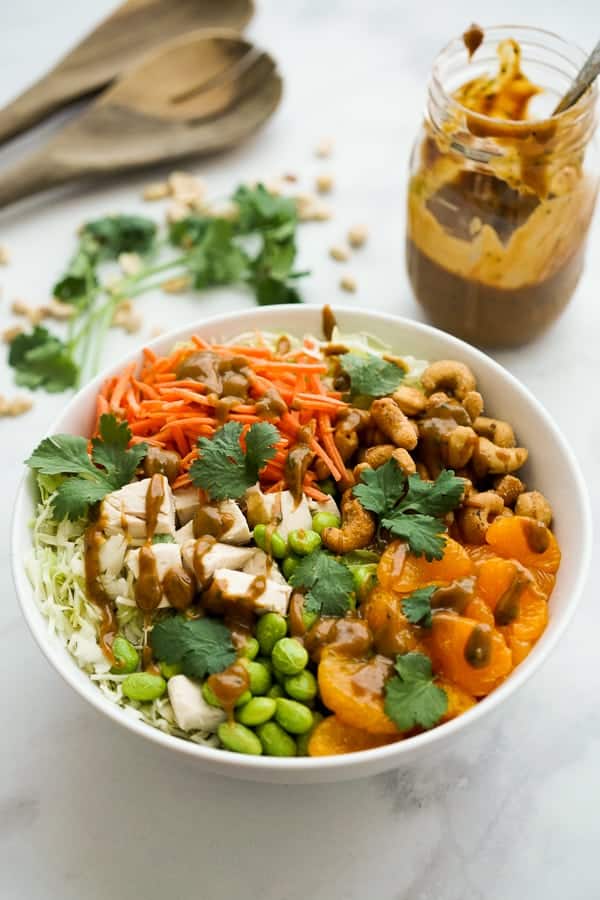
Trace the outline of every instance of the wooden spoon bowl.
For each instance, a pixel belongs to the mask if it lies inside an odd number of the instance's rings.
[[[232,31],[216,29],[198,31],[172,41],[150,54],[125,74],[81,115],[56,134],[45,146],[21,163],[0,176],[0,207],[50,187],[86,177],[106,177],[159,163],[171,162],[196,155],[210,154],[236,145],[258,128],[276,109],[282,93],[282,81],[272,57]]]

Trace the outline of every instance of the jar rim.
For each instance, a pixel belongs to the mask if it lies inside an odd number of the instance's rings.
[[[462,34],[453,38],[441,49],[435,58],[431,71],[430,84],[436,91],[446,106],[477,120],[482,124],[498,122],[497,118],[470,109],[455,99],[445,88],[440,70],[443,63],[455,54],[466,50]],[[580,59],[573,61],[577,67],[577,73],[589,55],[579,45],[569,41],[552,31],[534,26],[504,24],[482,28],[484,35],[483,44],[489,39],[499,41],[505,32],[511,32],[518,42],[521,34],[524,38],[535,36],[551,39],[559,44],[564,49],[576,53]],[[506,126],[513,127],[517,130],[531,128],[532,123],[540,124],[551,122],[562,123],[568,121],[571,126],[580,118],[584,117],[593,111],[598,94],[597,80],[572,106],[559,113],[535,119],[516,120],[510,119],[501,119]],[[574,120],[574,110],[578,115]]]

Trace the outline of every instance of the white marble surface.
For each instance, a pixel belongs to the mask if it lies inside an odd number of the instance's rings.
[[[0,420],[2,516],[0,520],[0,655],[4,677],[0,755],[0,897],[5,900],[103,900],[114,897],[280,900],[356,900],[369,897],[385,900],[587,900],[600,896],[597,850],[600,839],[600,716],[598,710],[598,613],[594,571],[574,624],[546,667],[525,687],[501,721],[472,739],[466,756],[445,756],[438,764],[338,786],[268,787],[206,777],[104,720],[80,700],[46,664],[20,618],[8,567],[8,532],[12,499],[23,459],[65,401],[63,397],[38,396],[34,410],[21,420]],[[293,171],[310,181],[319,170],[332,170],[336,179],[334,221],[302,230],[302,263],[316,270],[305,289],[311,303],[334,299],[416,316],[403,265],[404,196],[407,158],[424,97],[424,81],[436,50],[473,18],[513,20],[548,27],[588,47],[597,39],[597,7],[591,0],[557,4],[508,0],[501,8],[456,2],[424,5],[393,0],[261,0],[250,34],[278,56],[286,81],[285,102],[260,136],[232,154],[196,167],[220,195],[240,180]],[[542,400],[568,434],[588,476],[596,511],[600,500],[596,445],[600,432],[597,402],[600,264],[598,219],[592,236],[587,272],[572,306],[554,330],[527,350],[498,356]],[[106,190],[74,192],[25,205],[0,218],[0,241],[11,249],[14,264],[1,272],[0,325],[9,322],[8,304],[16,295],[40,303],[65,259],[76,227],[85,219],[110,210],[137,210],[141,180],[130,179]],[[24,0],[0,4],[1,103],[37,76],[112,4],[107,0],[86,4],[72,0]],[[203,298],[158,296],[144,301],[145,328],[187,320],[247,302],[229,293]],[[373,234],[369,245],[351,265],[361,287],[355,297],[338,294],[339,269],[326,258],[326,248],[357,220],[367,222]],[[323,134],[336,138],[336,156],[325,167],[310,152]],[[34,135],[0,155],[4,166],[40,138]],[[105,357],[108,362],[133,340],[115,336]],[[0,392],[11,380],[2,366]]]

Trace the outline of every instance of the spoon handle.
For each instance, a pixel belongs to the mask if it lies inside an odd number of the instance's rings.
[[[575,104],[590,86],[600,72],[600,41],[594,48],[576,77],[572,85],[554,110],[553,116],[563,112]]]
[[[21,162],[4,171],[0,175],[0,209],[36,193],[64,183],[80,173],[74,173],[72,168],[49,153],[44,149],[34,153]]]

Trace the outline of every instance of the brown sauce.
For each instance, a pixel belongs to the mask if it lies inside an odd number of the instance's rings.
[[[257,415],[263,419],[272,420],[279,418],[288,411],[287,405],[277,390],[273,389],[267,389],[263,395],[257,400],[256,405]]]
[[[474,668],[485,668],[490,662],[492,649],[491,630],[489,626],[484,624],[478,624],[473,629],[464,649],[464,657],[467,663]]]
[[[236,703],[239,699],[249,688],[249,675],[247,670],[241,662],[236,662],[221,672],[210,675],[208,679],[208,685],[225,711],[231,716]]]
[[[323,306],[322,315],[322,330],[326,341],[331,341],[334,329],[336,327],[337,323],[335,316],[332,311],[331,307],[327,304]]]
[[[290,635],[293,637],[300,638],[304,636],[306,632],[303,615],[304,609],[305,595],[299,591],[294,591],[291,596],[288,611],[288,619]]]
[[[171,484],[178,477],[181,458],[178,452],[165,450],[149,445],[143,465],[144,474],[149,477],[155,474],[163,474]]]
[[[463,33],[463,42],[468,53],[470,60],[481,44],[484,38],[484,33],[481,27],[474,23]]]
[[[520,610],[520,599],[523,592],[530,582],[530,579],[517,574],[507,589],[500,597],[494,609],[494,615],[495,621],[498,626],[506,626],[510,624],[518,618]]]
[[[239,399],[247,396],[251,372],[248,361],[246,357],[233,355],[225,358],[221,355],[208,350],[191,352],[178,366],[176,372],[177,378],[195,380],[202,383],[209,392],[221,397],[225,394],[235,396]]]
[[[337,653],[354,658],[360,658],[370,653],[373,645],[373,636],[366,622],[358,617],[336,618],[325,617],[318,620],[304,636],[304,644],[312,660],[319,662],[323,647],[334,647]]]
[[[150,542],[155,533],[158,521],[159,514],[165,497],[164,484],[162,475],[154,473],[151,477],[146,494],[145,503],[147,540]]]
[[[292,495],[297,506],[302,499],[304,479],[310,465],[314,458],[314,453],[307,444],[300,443],[288,452],[284,469],[284,477],[286,485],[292,494]]]
[[[206,536],[214,536],[217,540],[227,533],[234,523],[234,517],[231,513],[225,512],[221,512],[218,507],[210,506],[204,506],[195,511],[193,522],[193,532],[195,538],[200,538]]]
[[[105,656],[112,664],[115,660],[112,650],[112,644],[118,630],[118,626],[115,611],[112,605],[104,604],[101,608],[102,616],[98,633],[99,641],[100,646]]]
[[[162,590],[171,606],[180,611],[184,611],[192,605],[195,594],[195,579],[181,566],[173,566],[166,571],[162,583]]]
[[[230,605],[223,610],[224,616],[224,623],[230,630],[233,644],[236,650],[241,649],[246,643],[248,639],[252,634],[252,627],[255,619],[253,611],[249,608],[243,605]]]
[[[159,606],[162,596],[162,588],[160,579],[158,575],[156,560],[151,545],[147,544],[140,548],[138,559],[139,571],[134,590],[136,605],[145,612],[152,612]]]
[[[221,424],[225,423],[227,420],[231,410],[240,404],[240,398],[233,396],[224,396],[215,400],[215,414],[217,421]]]
[[[96,605],[103,607],[111,604],[111,599],[100,581],[100,549],[105,539],[98,525],[94,523],[86,528],[84,539],[84,552],[87,595]]]
[[[205,588],[211,579],[207,574],[204,567],[203,560],[205,554],[209,552],[216,542],[216,538],[210,535],[206,535],[196,540],[194,547],[192,566],[200,588]]]
[[[547,550],[550,544],[550,532],[543,523],[533,519],[527,519],[523,524],[523,531],[529,550],[534,553],[541,554]]]
[[[476,579],[472,577],[467,577],[453,582],[450,585],[437,588],[431,599],[431,605],[432,609],[444,609],[453,610],[461,615],[469,603],[473,599],[475,592],[475,585]]]
[[[393,671],[393,662],[385,656],[377,655],[366,665],[359,670],[356,674],[352,676],[351,683],[353,693],[358,696],[365,699],[365,702],[380,700],[384,693],[384,687],[385,683],[389,678]]]

